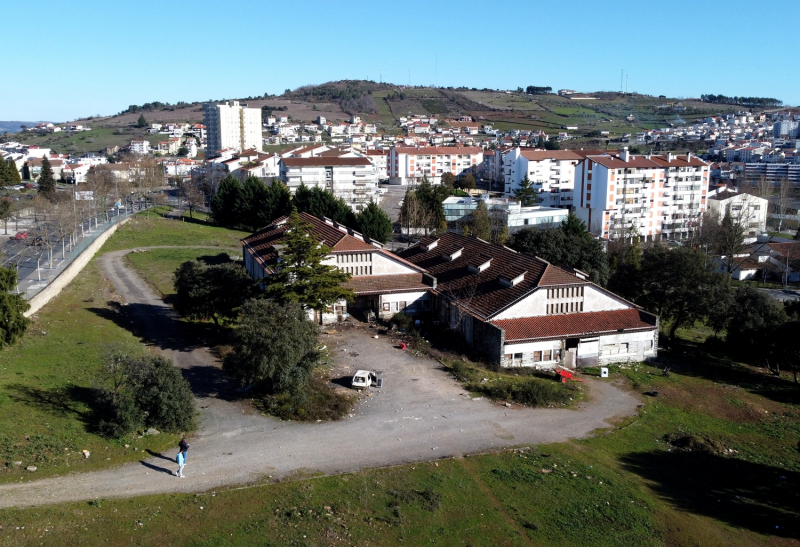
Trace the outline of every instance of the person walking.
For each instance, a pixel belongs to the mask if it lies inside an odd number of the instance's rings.
[[[176,461],[178,465],[178,469],[176,475],[180,478],[184,478],[183,471],[185,464],[185,452],[178,452],[176,457]]]
[[[180,451],[184,454],[184,464],[185,464],[188,454],[188,449],[190,448],[190,444],[186,441],[186,435],[182,433],[182,437],[180,441],[178,446]]]

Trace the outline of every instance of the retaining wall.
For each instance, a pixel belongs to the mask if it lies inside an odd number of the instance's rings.
[[[112,234],[116,231],[119,226],[129,222],[130,216],[112,225],[102,234],[95,239],[78,257],[74,258],[67,268],[53,280],[41,291],[28,301],[30,308],[24,315],[30,317],[61,292],[83,269]]]

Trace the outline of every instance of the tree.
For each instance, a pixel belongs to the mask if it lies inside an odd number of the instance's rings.
[[[238,316],[238,311],[243,302],[255,294],[255,283],[242,266],[231,262],[208,265],[195,261],[186,261],[177,268],[174,274],[174,285],[177,294],[174,306],[178,313],[193,320],[211,318],[218,326],[221,321],[234,321]]]
[[[479,200],[477,207],[472,213],[472,218],[469,224],[469,229],[471,234],[476,237],[488,241],[491,239],[491,227],[488,209],[484,200]]]
[[[187,431],[195,428],[194,398],[188,383],[170,361],[163,357],[143,355],[137,350],[114,345],[104,356],[104,366],[99,379],[105,384],[97,398],[99,405],[98,413],[100,417],[98,428],[105,435],[119,438],[141,427],[150,427],[169,432]]]
[[[5,187],[11,185],[10,178],[10,165],[4,160],[0,157],[0,187]]]
[[[765,338],[778,327],[787,321],[788,317],[783,307],[767,294],[749,285],[737,287],[728,311],[727,335],[726,340],[730,347],[752,354],[756,356],[754,352]]]
[[[237,378],[243,385],[258,384],[273,393],[295,393],[305,387],[318,360],[318,328],[307,316],[302,307],[298,303],[287,302],[280,304],[272,301],[252,299],[246,302],[242,309],[242,318],[235,332],[235,339],[232,352],[224,362],[224,369]]]
[[[180,187],[180,191],[181,195],[186,202],[186,206],[190,213],[190,218],[193,218],[193,211],[204,204],[204,198],[203,194],[195,182],[189,180],[183,182]]]
[[[305,212],[321,219],[327,217],[341,224],[352,227],[356,226],[355,216],[351,208],[340,198],[336,198],[332,192],[318,187],[309,188],[302,184],[297,189],[293,198],[293,204],[299,212]]]
[[[734,220],[728,211],[723,219],[716,234],[716,239],[714,245],[715,253],[723,258],[727,273],[732,273],[736,266],[737,255],[741,254],[745,250],[744,238],[746,229],[743,223]]]
[[[31,321],[23,315],[30,307],[21,295],[11,293],[17,289],[18,278],[16,270],[9,268],[0,268],[0,348],[14,343],[24,334]]]
[[[7,166],[8,180],[8,185],[12,186],[20,184],[22,182],[20,172],[17,168],[15,163],[13,159],[9,159]]]
[[[544,144],[544,148],[547,150],[560,150],[560,145],[557,139],[548,139]]]
[[[441,177],[441,184],[449,188],[455,188],[456,179],[453,174],[449,172],[445,172]]]
[[[371,201],[363,210],[356,215],[356,222],[360,232],[365,236],[385,244],[391,236],[393,231],[393,226],[390,217],[381,209],[377,203]]]
[[[39,194],[49,197],[53,196],[56,192],[56,184],[51,165],[48,158],[46,156],[42,158],[42,163],[40,175],[38,181],[39,186],[38,189]]]
[[[536,190],[532,187],[532,183],[529,179],[527,173],[521,182],[520,180],[519,188],[513,190],[514,196],[519,200],[522,207],[531,207],[540,201]]]
[[[424,227],[426,231],[441,232],[447,229],[446,219],[443,206],[443,202],[450,194],[450,190],[446,187],[440,185],[435,187],[431,185],[427,177],[424,177],[415,192],[421,208],[420,220],[424,221]]]
[[[670,248],[658,245],[647,249],[643,255],[642,266],[638,280],[640,284],[639,291],[641,295],[635,302],[660,316],[663,321],[670,323],[669,337],[674,340],[678,328],[708,317],[721,298],[721,294],[729,291],[729,276],[712,272],[708,267],[706,257],[703,253],[686,247]]]
[[[467,174],[459,180],[456,184],[458,188],[467,190],[472,189],[476,189],[477,185],[475,177],[471,174]]]
[[[136,126],[139,128],[145,128],[149,125],[145,118],[143,114],[140,114]]]
[[[178,148],[177,152],[177,156],[186,156],[189,154],[189,150],[186,146],[182,146]]]
[[[237,208],[240,202],[240,196],[242,189],[241,183],[230,174],[220,181],[219,187],[214,197],[211,201],[211,205],[212,217],[217,224],[230,227],[234,226],[238,224],[238,212]]]
[[[8,235],[8,221],[11,217],[13,213],[13,202],[8,198],[0,198],[0,221],[2,221],[4,225],[5,234]]]
[[[354,300],[354,293],[341,285],[352,276],[336,267],[321,263],[331,253],[329,248],[318,243],[312,236],[312,226],[302,220],[297,210],[293,209],[286,224],[288,228],[284,242],[285,247],[281,255],[277,272],[263,280],[267,283],[266,295],[273,298],[279,303],[294,302],[301,304],[305,309],[312,309],[317,313],[321,324],[323,312],[330,306],[341,299]]]
[[[562,223],[561,228],[565,235],[569,236],[580,237],[586,239],[591,239],[591,235],[587,228],[586,223],[580,219],[572,212],[570,212],[567,217]]]

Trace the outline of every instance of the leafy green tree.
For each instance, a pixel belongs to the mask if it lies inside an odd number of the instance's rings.
[[[291,302],[279,303],[267,300],[253,300],[246,302],[242,309],[242,317],[236,330],[233,351],[224,362],[224,369],[237,378],[243,385],[259,384],[272,393],[296,393],[305,387],[318,360],[318,342],[319,328],[308,318],[301,305]]]
[[[23,315],[30,307],[21,295],[12,293],[17,287],[18,278],[16,270],[9,268],[0,268],[0,348],[14,343],[24,334],[31,321]]]
[[[220,181],[217,192],[211,202],[211,207],[212,217],[217,224],[230,227],[237,225],[239,222],[238,214],[239,212],[238,208],[241,201],[242,186],[239,180],[231,175],[228,175]]]
[[[148,127],[148,123],[145,118],[143,114],[140,114],[140,115],[136,124],[138,128],[143,128]]]
[[[472,235],[485,241],[490,241],[491,237],[491,227],[488,209],[484,200],[479,200],[477,207],[472,213],[472,217],[469,223],[469,230]]]
[[[451,172],[447,172],[442,175],[441,180],[441,184],[449,188],[455,188],[456,178]]]
[[[548,139],[544,144],[544,148],[547,150],[560,150],[560,143],[555,139]]]
[[[562,229],[543,230],[534,228],[524,228],[513,235],[508,245],[519,252],[539,257],[551,263],[577,269],[587,273],[592,282],[602,285],[607,283],[609,276],[609,270],[607,257],[602,245],[597,241],[578,235],[569,235]]]
[[[477,184],[475,178],[472,174],[467,174],[458,181],[457,180],[456,186],[461,189],[467,190],[472,189],[477,189]]]
[[[11,186],[20,184],[22,181],[20,171],[16,168],[16,164],[13,160],[9,160],[7,164],[7,175],[8,185]]]
[[[177,268],[174,275],[174,285],[177,293],[174,307],[178,313],[193,320],[199,320],[210,318],[218,325],[223,321],[234,321],[238,316],[238,311],[243,302],[255,294],[255,283],[246,271],[241,265],[229,262],[221,264],[206,265],[196,261],[186,261]]]
[[[38,193],[48,197],[54,196],[56,192],[56,184],[51,165],[48,158],[46,156],[42,158],[42,163],[40,175],[38,181]]]
[[[14,209],[13,203],[10,198],[5,197],[0,199],[0,219],[3,223],[6,236],[8,233],[8,228],[7,230],[8,221],[11,217]]]
[[[261,281],[267,283],[266,295],[273,298],[280,303],[293,302],[301,304],[305,309],[312,309],[319,314],[320,324],[322,320],[322,315],[329,306],[342,299],[350,301],[354,299],[354,293],[341,285],[351,278],[350,274],[333,266],[321,263],[331,253],[329,248],[318,243],[312,236],[312,226],[302,220],[295,208],[291,213],[287,225],[288,229],[284,242],[285,247],[281,255],[277,272]]]
[[[669,338],[674,340],[677,329],[683,326],[692,325],[695,321],[709,318],[713,310],[725,293],[729,292],[729,276],[711,271],[706,262],[706,256],[702,253],[686,247],[670,248],[663,246],[653,246],[644,252],[639,279],[641,296],[635,302],[660,316],[663,321],[670,324]]]
[[[526,174],[522,181],[520,181],[519,188],[513,190],[514,196],[519,200],[522,207],[530,207],[536,205],[539,201],[538,192],[532,187],[532,183]]]
[[[591,239],[591,235],[587,228],[586,223],[578,218],[574,213],[570,212],[567,217],[562,223],[561,228],[565,235],[569,236],[580,237],[587,239]]]
[[[450,189],[441,185],[434,187],[425,176],[424,177],[415,192],[416,197],[422,210],[421,216],[424,221],[424,227],[434,232],[441,232],[446,230],[447,226],[443,205],[443,201],[450,195]]]
[[[733,296],[733,301],[728,310],[727,336],[726,340],[730,347],[749,353],[759,347],[759,342],[764,339],[775,329],[787,321],[788,317],[783,307],[767,294],[749,285],[745,285],[737,288]]]
[[[111,349],[105,356],[101,380],[106,386],[100,390],[97,398],[99,419],[98,430],[109,437],[122,437],[141,427],[151,427],[168,432],[191,431],[195,426],[194,398],[189,384],[172,362],[161,356],[143,355],[139,352],[117,346]]]
[[[390,217],[381,209],[377,203],[371,201],[363,210],[356,215],[356,222],[360,232],[365,236],[385,244],[391,236],[393,231],[393,226]]]
[[[187,147],[183,146],[182,146],[178,149],[177,154],[179,156],[187,156],[189,152],[189,150]]]
[[[4,160],[0,159],[0,187],[3,187],[11,185],[10,178],[10,167],[8,163]]]
[[[309,188],[302,184],[296,189],[293,199],[293,204],[299,212],[305,212],[321,219],[325,217],[329,218],[341,224],[352,227],[356,226],[355,216],[351,208],[340,198],[336,198],[332,192],[318,187]]]

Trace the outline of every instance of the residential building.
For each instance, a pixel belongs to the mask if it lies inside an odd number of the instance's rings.
[[[606,155],[587,155],[576,167],[574,198],[575,214],[587,224],[588,229],[598,237],[614,239],[634,231],[647,240],[662,239],[685,239],[698,228],[701,216],[706,207],[710,165],[692,155],[641,156],[632,154],[624,147],[617,157]]]
[[[413,147],[397,146],[390,149],[388,161],[389,183],[402,185],[417,184],[425,177],[433,184],[441,183],[441,176],[445,173],[450,173],[459,178],[471,173],[477,180],[483,163],[483,149],[479,147]]]
[[[144,155],[148,154],[150,151],[150,145],[149,141],[145,140],[131,140],[130,145],[130,151],[135,154]]]
[[[582,160],[582,156],[572,151],[550,151],[516,147],[506,151],[502,155],[502,168],[504,184],[504,193],[506,197],[514,197],[514,190],[519,189],[520,182],[527,177],[539,194],[541,206],[569,208],[573,205],[573,192],[575,177],[575,166]]]
[[[768,214],[769,200],[749,194],[742,193],[730,188],[723,188],[709,192],[708,210],[715,213],[720,222],[728,214],[733,221],[744,226],[749,234],[754,235],[765,232]]]
[[[771,185],[775,187],[779,186],[782,179],[786,179],[795,187],[800,186],[800,163],[762,163],[746,163],[744,166],[744,174],[745,184],[752,186],[759,182],[763,178]]]
[[[249,149],[262,150],[262,139],[261,110],[257,108],[248,108],[246,104],[241,104],[237,101],[226,102],[222,103],[205,103],[204,108],[204,123],[207,135],[207,150],[211,153],[227,148],[241,151]]]
[[[340,320],[355,311],[365,317],[371,314],[387,319],[399,311],[412,313],[430,310],[431,297],[429,291],[433,282],[421,267],[411,264],[384,250],[381,244],[329,219],[319,219],[307,213],[300,213],[301,219],[311,225],[311,236],[331,250],[323,262],[353,275],[345,285],[354,291],[356,298],[351,304],[343,300],[336,303],[320,316],[314,311],[308,312],[315,320],[327,323]],[[287,217],[281,217],[262,230],[242,239],[244,263],[246,270],[256,281],[267,278],[275,272],[278,265],[287,227]]]
[[[308,187],[318,187],[329,190],[337,197],[343,199],[354,211],[358,212],[377,196],[378,177],[376,168],[367,157],[359,157],[314,156],[305,158],[299,157],[289,157],[280,159],[280,178],[288,187],[293,194],[302,183]]]
[[[363,152],[364,154],[375,167],[378,179],[378,181],[386,181],[388,178],[388,157],[389,151],[386,149],[368,149]]]
[[[485,197],[479,198],[450,196],[443,201],[443,208],[447,222],[453,224],[458,228],[472,219],[472,213],[477,207],[481,199],[486,203],[490,216],[507,228],[510,234],[525,228],[539,228],[544,229],[557,227],[567,218],[569,210],[560,208],[536,206],[530,207],[522,207],[519,201],[503,198],[498,199]]]
[[[434,282],[430,289],[432,313],[445,325],[460,334],[466,343],[493,363],[508,367],[525,366],[540,368],[593,366],[626,361],[638,362],[656,356],[658,339],[658,317],[588,281],[582,272],[565,270],[538,258],[517,253],[503,246],[453,233],[446,233],[439,237],[425,237],[417,244],[399,253],[400,258],[425,270]]]

